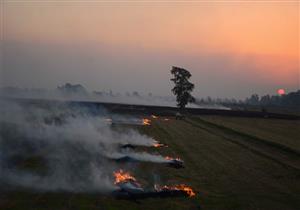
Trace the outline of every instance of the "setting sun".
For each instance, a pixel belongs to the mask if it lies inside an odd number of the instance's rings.
[[[278,89],[277,92],[279,95],[284,95],[285,94],[285,90],[283,89]]]

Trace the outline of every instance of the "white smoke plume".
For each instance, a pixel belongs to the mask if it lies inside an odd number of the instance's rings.
[[[113,190],[117,187],[113,184],[113,180],[112,174],[119,166],[108,160],[105,156],[118,152],[120,144],[144,145],[149,146],[156,142],[154,139],[141,134],[133,130],[123,131],[117,131],[111,128],[106,121],[105,110],[95,114],[80,107],[70,107],[67,105],[60,106],[50,105],[46,107],[30,106],[25,106],[11,102],[0,100],[0,185],[17,186],[49,191],[55,190],[72,191],[78,192],[85,191],[95,191],[108,192]]]
[[[146,152],[141,152],[137,153],[133,152],[115,152],[113,153],[106,153],[105,155],[109,158],[117,160],[121,160],[123,158],[129,158],[133,161],[149,162],[158,163],[169,163],[173,161],[167,159],[164,157],[160,155],[152,154],[150,154]]]
[[[49,90],[43,89],[33,89],[13,87],[0,87],[0,96],[7,97],[23,98],[44,99],[49,99],[67,101],[86,101],[95,102],[114,103],[127,104],[144,105],[155,106],[176,107],[176,98],[173,96],[157,96],[150,94],[141,94],[136,92],[131,94],[129,93],[126,94],[107,92],[104,91],[100,92],[95,91],[91,92],[87,90],[82,86],[78,84],[72,86],[81,86],[83,90],[78,90],[67,93],[58,89]],[[192,108],[217,109],[224,109],[226,110],[231,109],[220,104],[219,104],[210,102],[212,103],[206,104],[201,104],[191,103],[187,104],[187,107]]]

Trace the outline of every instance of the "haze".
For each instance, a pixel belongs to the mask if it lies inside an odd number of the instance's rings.
[[[191,2],[162,1],[154,3],[149,1],[137,3],[133,1],[120,2],[90,1],[66,1],[62,2],[48,1],[9,1],[1,0],[1,33],[2,37],[1,52],[1,86],[14,86],[32,88],[45,88],[52,89],[67,82],[83,84],[88,90],[110,90],[121,93],[136,91],[146,94],[150,92],[156,95],[171,95],[170,69],[173,65],[187,68],[192,74],[192,81],[195,85],[194,96],[199,97],[230,97],[243,98],[253,93],[264,94],[275,94],[280,87],[288,92],[299,88],[299,1],[265,1],[257,2],[225,1],[211,2],[207,1]]]

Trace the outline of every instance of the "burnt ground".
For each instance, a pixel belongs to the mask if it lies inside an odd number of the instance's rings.
[[[140,163],[134,174],[143,185],[151,185],[155,182],[160,182],[166,184],[175,184],[182,183],[192,186],[198,195],[191,198],[182,197],[176,198],[152,198],[140,200],[119,200],[109,196],[89,193],[79,194],[58,192],[50,193],[32,192],[17,190],[0,194],[0,209],[6,210],[31,209],[67,209],[112,210],[127,209],[134,210],[147,209],[151,210],[164,209],[180,210],[213,209],[225,210],[242,209],[298,209],[300,205],[300,160],[299,155],[300,147],[299,120],[291,120],[214,116],[194,116],[181,120],[176,120],[170,116],[168,122],[163,117],[152,121],[152,126],[137,127],[141,132],[153,137],[160,142],[169,145],[165,148],[159,148],[158,152],[163,155],[178,156],[185,162],[185,168],[175,169],[151,163]]]

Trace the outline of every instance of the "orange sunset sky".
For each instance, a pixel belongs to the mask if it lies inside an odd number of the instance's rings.
[[[209,95],[213,97],[245,97],[252,93],[267,94],[276,94],[276,89],[283,88],[290,92],[299,88],[299,1],[155,1],[71,1],[3,1],[1,5],[3,51],[2,80],[3,85],[11,85],[23,87],[34,87],[53,88],[65,82],[80,83],[91,90],[112,90],[117,92],[138,90],[147,93],[170,95],[171,83],[169,82],[171,65],[177,65],[186,68],[192,73],[192,80],[195,84],[195,95],[201,97]]]

